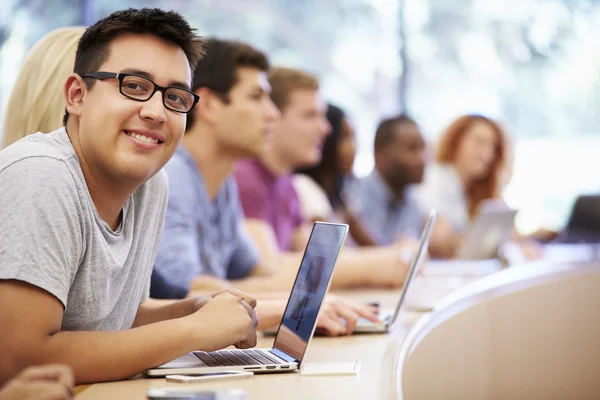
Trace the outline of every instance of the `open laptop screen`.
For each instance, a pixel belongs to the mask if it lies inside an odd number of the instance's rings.
[[[404,305],[404,300],[407,294],[412,281],[417,273],[418,270],[423,262],[425,257],[428,253],[429,242],[437,217],[437,212],[435,209],[431,209],[424,227],[417,252],[414,257],[402,287],[399,301],[392,317],[389,321],[387,326],[389,327],[394,324],[399,315],[403,305]]]
[[[337,257],[345,239],[348,227],[342,224],[329,224],[317,222],[314,226],[303,257],[297,277],[295,282],[274,343],[274,348],[279,350],[301,361],[314,331],[319,310],[329,285]]]

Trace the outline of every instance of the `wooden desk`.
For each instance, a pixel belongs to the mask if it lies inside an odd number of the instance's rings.
[[[329,400],[342,399],[395,399],[399,396],[396,391],[398,378],[397,358],[400,346],[409,330],[424,313],[414,312],[403,312],[396,328],[389,334],[376,334],[359,335],[337,338],[315,337],[309,347],[305,362],[361,361],[363,369],[358,376],[344,377],[330,377],[302,376],[298,373],[271,374],[257,375],[250,379],[187,385],[168,383],[163,379],[136,379],[125,381],[92,385],[88,387],[81,387],[76,399],[89,400],[112,398],[117,399],[145,399],[147,389],[151,387],[175,387],[215,389],[222,388],[240,388],[246,390],[248,399],[264,400],[277,399],[318,399],[325,398]],[[396,290],[355,290],[334,293],[352,301],[363,303],[376,301],[382,306],[397,306],[400,290]],[[259,340],[258,347],[271,348],[273,339],[264,337]],[[437,285],[445,279],[456,281],[456,277],[449,276],[445,277],[436,276],[428,278]],[[437,298],[441,295],[437,290],[431,295]],[[464,278],[464,284],[476,278]]]
[[[151,387],[175,387],[216,389],[221,388],[240,388],[246,390],[248,399],[264,400],[299,399],[386,399],[396,398],[395,394],[396,386],[395,365],[397,350],[409,327],[421,316],[417,313],[405,313],[402,318],[400,328],[392,334],[359,335],[337,338],[315,337],[309,346],[306,362],[331,361],[360,361],[363,369],[358,376],[334,377],[301,376],[297,373],[269,374],[257,375],[247,380],[228,381],[188,385],[168,383],[163,379],[136,379],[125,381],[92,385],[77,396],[80,400],[131,399],[145,399],[147,389]],[[271,347],[273,338],[260,338],[258,347]]]

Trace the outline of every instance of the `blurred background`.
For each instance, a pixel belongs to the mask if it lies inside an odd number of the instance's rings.
[[[511,135],[515,150],[513,175],[504,196],[509,205],[520,210],[517,220],[518,229],[526,234],[540,227],[558,229],[564,224],[576,194],[600,191],[600,0],[178,0],[128,0],[127,7],[158,7],[180,11],[205,36],[244,40],[267,52],[274,65],[285,65],[307,69],[319,76],[326,99],[339,105],[349,113],[357,129],[359,150],[354,172],[361,177],[373,168],[372,143],[375,129],[380,119],[405,110],[417,120],[432,146],[445,126],[462,113],[481,113],[500,120]],[[20,65],[29,48],[48,32],[58,27],[70,25],[88,25],[124,6],[123,0],[1,0],[0,5],[0,108],[4,109]]]

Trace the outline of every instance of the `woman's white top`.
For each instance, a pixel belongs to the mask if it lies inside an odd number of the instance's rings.
[[[466,196],[463,184],[454,166],[449,164],[438,164],[437,163],[429,166],[426,170],[423,182],[415,190],[418,202],[422,206],[424,211],[435,208],[440,216],[443,216],[452,226],[457,231],[461,232],[467,229],[470,223],[468,208],[468,200]]]
[[[334,213],[325,191],[309,176],[302,174],[295,174],[293,178],[293,184],[299,198],[302,216],[303,216],[305,221],[323,220],[328,221],[333,217]]]

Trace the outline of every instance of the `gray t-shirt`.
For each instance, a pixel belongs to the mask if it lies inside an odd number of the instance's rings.
[[[107,331],[129,329],[134,321],[138,306],[148,298],[151,271],[162,230],[167,198],[167,179],[162,171],[137,189],[127,201],[122,211],[122,223],[114,232],[99,216],[90,196],[77,156],[64,129],[60,129],[51,133],[30,135],[0,152],[0,279],[14,279],[26,282],[43,289],[59,299],[65,308],[61,330]]]

